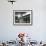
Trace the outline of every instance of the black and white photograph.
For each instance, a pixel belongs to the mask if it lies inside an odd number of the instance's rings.
[[[13,23],[16,24],[31,24],[32,22],[32,17],[31,19],[32,15],[32,10],[14,10],[13,13]]]

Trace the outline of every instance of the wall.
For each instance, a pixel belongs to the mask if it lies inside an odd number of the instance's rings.
[[[41,41],[39,40],[44,40],[42,41],[46,40],[46,1],[44,0],[17,0],[16,3],[15,2],[13,6],[10,2],[9,2],[6,0],[0,0],[0,40],[12,40],[10,39],[15,40],[15,38],[16,38],[18,33],[21,32],[25,32],[31,35],[30,37],[34,40]],[[31,26],[14,26],[13,23],[13,9],[16,10],[25,10],[28,9],[26,10],[31,9],[33,10],[33,25]]]

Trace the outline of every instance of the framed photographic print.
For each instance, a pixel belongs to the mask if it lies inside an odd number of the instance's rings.
[[[13,10],[13,22],[14,26],[15,24],[19,25],[17,24],[22,25],[30,25],[28,24],[32,25],[32,10]]]

